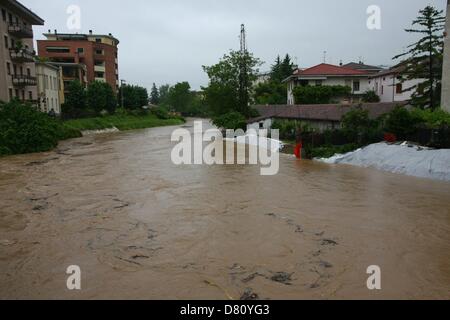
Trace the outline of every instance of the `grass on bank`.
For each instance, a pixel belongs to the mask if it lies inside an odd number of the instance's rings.
[[[170,114],[164,110],[155,110],[151,112],[141,110],[132,112],[126,111],[119,112],[114,115],[110,115],[66,121],[53,118],[48,115],[37,110],[30,105],[15,100],[9,103],[4,103],[0,102],[0,156],[49,151],[56,147],[59,141],[71,138],[82,137],[81,131],[88,130],[101,130],[115,127],[121,130],[127,130],[149,128],[163,126],[179,125],[184,123],[184,119],[174,114]]]
[[[69,120],[64,122],[64,125],[69,128],[81,131],[90,130],[100,130],[114,128],[114,127],[122,131],[140,129],[157,127],[166,126],[179,125],[184,123],[184,120],[180,118],[162,119],[153,114],[141,115],[111,115],[100,117]]]

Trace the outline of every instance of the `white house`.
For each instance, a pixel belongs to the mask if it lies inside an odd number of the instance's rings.
[[[295,87],[300,86],[334,86],[338,85],[351,87],[353,96],[360,96],[370,89],[369,80],[369,76],[374,73],[366,70],[357,70],[342,66],[338,66],[324,63],[307,69],[302,70],[300,69],[296,70],[292,76],[285,80],[288,88],[288,105],[292,105],[296,104],[293,92]]]
[[[420,79],[412,80],[408,80],[402,83],[402,74],[405,70],[405,66],[400,65],[373,75],[369,78],[371,90],[373,90],[380,98],[380,102],[396,102],[409,101],[416,90],[405,91],[405,90],[413,87],[425,81]]]
[[[39,107],[42,112],[48,113],[53,111],[57,115],[61,114],[60,88],[61,84],[61,71],[59,67],[49,64],[41,62],[36,62],[36,71],[39,103]]]

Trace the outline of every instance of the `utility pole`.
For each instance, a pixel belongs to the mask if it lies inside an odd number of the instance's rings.
[[[124,107],[124,86],[126,83],[126,81],[122,79],[121,82],[121,106],[123,110]]]
[[[447,13],[444,44],[443,66],[442,85],[442,91],[441,106],[444,111],[450,112],[450,0],[447,0]]]

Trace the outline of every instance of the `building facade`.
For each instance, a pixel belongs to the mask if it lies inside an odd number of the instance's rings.
[[[446,28],[444,44],[444,58],[443,67],[442,88],[442,98],[441,103],[442,107],[445,111],[450,112],[450,0],[447,0],[447,15]]]
[[[302,70],[300,69],[296,70],[292,76],[285,80],[288,89],[288,105],[295,105],[294,88],[298,86],[334,86],[338,85],[343,86],[347,86],[351,88],[353,96],[360,96],[369,90],[369,79],[370,73],[363,71],[323,63],[307,69]]]
[[[0,100],[7,102],[15,98],[25,101],[36,103],[37,99],[37,85],[35,65],[34,61],[35,57],[33,46],[33,34],[32,25],[44,25],[44,20],[15,0],[2,0],[0,3],[0,9],[1,13],[0,20],[0,35],[1,39],[0,58]]]
[[[53,113],[57,115],[61,115],[61,101],[60,92],[62,91],[60,79],[62,74],[61,67],[46,63],[42,62],[36,62],[36,71],[38,95],[39,107],[42,112],[47,113]]]
[[[396,102],[409,101],[416,90],[407,90],[414,87],[423,82],[424,80],[419,79],[402,81],[402,75],[405,69],[405,66],[397,66],[392,68],[373,75],[369,79],[370,89],[374,91],[380,98],[380,102],[388,103],[389,102]]]
[[[119,40],[111,35],[99,35],[93,34],[91,30],[88,34],[58,34],[56,30],[54,33],[50,33],[44,34],[48,40],[38,40],[38,55],[62,67],[63,76],[63,80],[66,86],[71,81],[77,79],[83,82],[85,76],[87,83],[98,81],[107,82],[116,93],[119,88],[118,53],[118,48]],[[83,68],[86,74],[83,76]]]

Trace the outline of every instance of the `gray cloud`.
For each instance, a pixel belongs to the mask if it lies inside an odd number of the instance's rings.
[[[246,24],[249,49],[258,57],[267,63],[261,68],[267,70],[277,55],[288,53],[297,58],[298,64],[307,67],[323,62],[323,52],[327,51],[327,62],[334,63],[356,61],[361,57],[369,64],[392,64],[391,58],[416,38],[405,33],[404,28],[409,27],[419,10],[429,4],[444,10],[446,0],[423,1],[419,0],[316,0],[312,1],[298,0],[165,0],[130,0],[126,2],[117,0],[19,0],[47,21],[45,26],[35,28],[36,39],[43,39],[42,33],[54,28],[61,32],[68,32],[66,24],[67,17],[66,10],[70,4],[80,5],[82,13],[82,29],[77,32],[88,32],[91,28],[97,33],[111,33],[121,40],[119,52],[121,78],[148,87],[154,82],[159,84],[189,81],[194,89],[207,84],[207,78],[202,70],[202,66],[216,63],[220,57],[230,49],[239,49],[240,23]],[[382,15],[382,30],[372,32],[366,28],[367,7],[373,4],[380,6]]]

